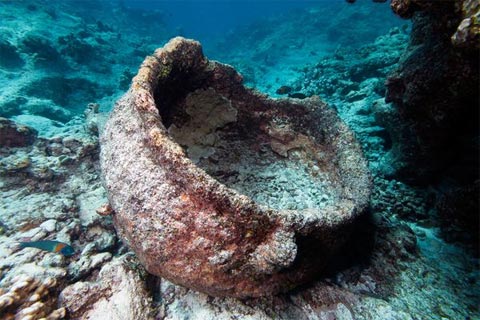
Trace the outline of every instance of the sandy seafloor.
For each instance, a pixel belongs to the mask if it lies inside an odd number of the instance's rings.
[[[371,221],[356,232],[355,250],[347,257],[338,257],[342,261],[334,272],[288,294],[244,301],[227,298],[213,298],[147,275],[116,234],[110,218],[97,215],[96,210],[108,202],[102,186],[98,161],[99,143],[95,125],[102,122],[114,103],[128,87],[130,80],[143,58],[178,33],[187,37],[196,32],[175,25],[160,11],[141,11],[105,1],[0,1],[0,116],[35,129],[39,135],[24,147],[0,147],[0,289],[0,319],[13,315],[34,315],[33,320],[58,310],[51,318],[114,319],[392,319],[480,319],[478,259],[466,245],[444,240],[429,199],[435,191],[430,186],[418,187],[387,178],[389,141],[374,111],[386,107],[383,97],[385,76],[393,70],[408,42],[409,22],[395,17],[386,4],[365,3],[350,7],[343,3],[333,10],[329,6],[312,4],[292,11],[265,13],[262,21],[244,21],[212,38],[201,39],[207,56],[233,66],[243,75],[246,85],[278,98],[277,90],[283,85],[306,95],[318,95],[332,106],[356,134],[363,147],[374,178],[374,188],[371,203]],[[69,243],[79,253],[71,258],[30,248],[19,250],[15,244],[22,239],[53,239]],[[295,184],[304,188],[300,177],[294,177],[287,171],[275,173],[280,181],[299,179]],[[89,103],[98,103],[99,113],[84,113]],[[27,301],[38,288],[43,288],[37,300]],[[5,303],[5,294],[14,292],[13,302]],[[275,189],[260,183],[254,187],[266,191]],[[315,190],[305,190],[305,194],[316,196]],[[282,201],[302,201],[300,197]]]

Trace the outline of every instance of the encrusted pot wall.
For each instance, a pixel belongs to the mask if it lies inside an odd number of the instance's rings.
[[[173,282],[216,296],[253,297],[285,291],[309,280],[323,270],[331,256],[347,238],[357,216],[367,207],[371,186],[368,170],[359,145],[351,132],[328,106],[317,98],[274,100],[244,87],[240,76],[232,67],[205,59],[198,41],[175,38],[144,61],[128,92],[118,101],[101,135],[101,166],[116,229],[150,273],[166,278]],[[290,206],[279,203],[294,178],[281,187],[268,181],[277,179],[275,169],[299,173],[313,188],[318,185],[327,200],[320,203],[313,190],[310,197],[305,190],[294,190],[296,199],[306,199]],[[261,193],[263,184],[280,194],[278,202],[264,202],[251,199],[267,199]]]

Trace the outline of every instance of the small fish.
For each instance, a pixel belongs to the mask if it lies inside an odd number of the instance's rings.
[[[69,245],[68,244],[57,241],[51,240],[40,240],[42,241],[20,242],[20,247],[22,248],[31,247],[36,248],[47,251],[58,253],[60,253],[67,257],[70,256],[74,255],[75,253],[74,249]]]
[[[304,99],[308,97],[304,94],[300,92],[296,92],[294,93],[288,93],[288,97],[293,98],[300,99]]]

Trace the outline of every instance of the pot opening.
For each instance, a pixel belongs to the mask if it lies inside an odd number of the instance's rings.
[[[200,84],[202,79],[183,75],[160,84],[154,97],[164,124],[173,140],[183,147],[190,159],[199,167],[223,184],[251,198],[258,203],[277,210],[286,210],[319,209],[336,202],[340,193],[335,171],[331,164],[333,156],[329,149],[317,144],[314,138],[296,132],[290,123],[288,116],[280,112],[275,116],[258,115],[259,113],[272,114],[271,109],[274,105],[262,105],[258,99],[251,99],[251,93],[246,92],[245,101],[241,98],[229,99],[212,88],[203,88]]]

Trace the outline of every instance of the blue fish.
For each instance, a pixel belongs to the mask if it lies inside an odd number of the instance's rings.
[[[57,241],[51,240],[40,240],[42,241],[20,242],[20,247],[22,248],[31,247],[36,248],[47,251],[56,253],[60,253],[68,257],[74,255],[75,253],[74,249],[69,245],[68,244]]]

